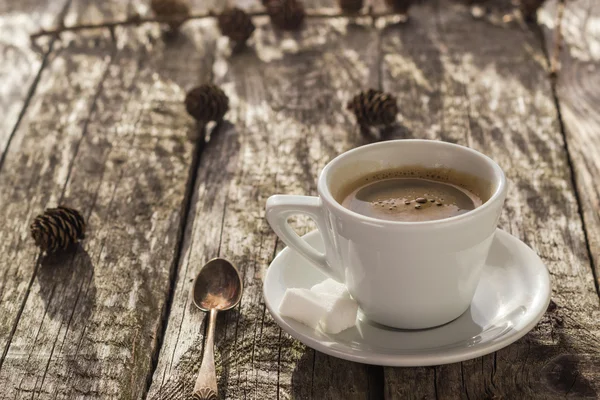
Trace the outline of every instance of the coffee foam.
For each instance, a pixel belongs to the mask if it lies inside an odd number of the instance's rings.
[[[346,197],[357,188],[366,184],[374,181],[392,178],[414,178],[429,179],[442,182],[449,183],[459,186],[475,194],[484,203],[492,197],[494,190],[494,186],[491,182],[473,175],[450,168],[446,167],[434,167],[432,168],[419,165],[410,165],[397,168],[388,169],[366,174],[357,179],[338,185],[338,189],[332,194],[337,202],[341,204]]]

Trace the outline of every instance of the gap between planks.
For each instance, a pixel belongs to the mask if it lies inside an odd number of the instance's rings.
[[[199,137],[194,150],[194,154],[190,168],[189,176],[186,188],[182,213],[182,217],[177,238],[177,250],[171,266],[169,277],[169,288],[166,300],[161,313],[161,324],[159,328],[160,332],[155,339],[152,351],[152,364],[146,376],[146,384],[142,395],[142,399],[146,399],[152,383],[152,378],[158,365],[158,361],[168,323],[170,313],[174,295],[178,272],[178,267],[182,257],[184,248],[184,239],[185,233],[188,228],[188,222],[190,213],[193,208],[193,203],[194,195],[198,178],[198,172],[201,156],[206,146],[206,125],[198,123],[196,127],[199,133]],[[221,125],[217,124],[212,130],[211,135],[217,133]],[[208,81],[213,81],[211,77]]]

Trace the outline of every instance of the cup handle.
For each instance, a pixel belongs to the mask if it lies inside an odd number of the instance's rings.
[[[328,230],[325,216],[320,198],[311,196],[287,195],[274,195],[267,200],[266,209],[266,216],[269,223],[275,232],[283,241],[288,246],[296,251],[307,259],[327,276],[339,282],[343,282],[337,271],[329,265],[325,254],[319,252],[311,246],[296,233],[288,223],[288,219],[293,215],[300,214],[306,215],[315,221],[327,248],[329,242],[327,234]]]

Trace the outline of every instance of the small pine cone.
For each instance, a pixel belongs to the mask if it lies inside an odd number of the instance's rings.
[[[358,13],[363,7],[363,0],[338,0],[338,2],[340,9],[346,12],[351,13]]]
[[[223,35],[228,37],[233,41],[237,43],[245,43],[255,30],[255,27],[250,16],[244,11],[235,7],[225,9],[222,13],[218,15],[218,25],[220,30]]]
[[[176,17],[178,16],[182,18],[187,17],[190,13],[190,9],[189,4],[187,0],[151,0],[151,8],[157,17]],[[175,21],[169,23],[169,27],[170,27],[172,31],[177,31],[183,22],[184,21]]]
[[[398,108],[396,98],[390,94],[385,93],[379,90],[369,89],[368,91],[359,93],[347,104],[347,109],[353,111],[357,119],[358,125],[365,126],[390,125],[394,123],[398,112]]]
[[[71,245],[85,238],[85,232],[86,224],[81,214],[75,209],[60,206],[57,208],[46,209],[43,214],[37,216],[30,226],[31,234],[37,246],[48,253],[52,253],[59,249],[65,250]]]
[[[520,5],[520,9],[524,19],[527,21],[533,21],[536,19],[537,11],[543,4],[545,0],[521,0]]]
[[[208,122],[209,121],[220,121],[228,110],[229,106],[229,100],[226,94],[216,85],[208,83],[194,88],[187,93],[185,100],[185,104],[187,112],[198,121]]]
[[[413,2],[413,0],[385,0],[386,3],[389,8],[395,12],[403,14],[407,14],[410,7]]]
[[[299,29],[303,22],[305,17],[305,12],[303,4],[298,0],[263,0],[263,4],[266,8],[268,14],[273,25],[282,30],[295,30]]]

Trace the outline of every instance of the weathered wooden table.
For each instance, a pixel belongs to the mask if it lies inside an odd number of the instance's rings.
[[[555,86],[548,76],[548,63],[554,47],[557,3],[550,0],[539,13],[539,25],[502,20],[508,6],[490,0],[491,12],[476,20],[463,4],[431,0],[411,8],[411,22],[402,25],[385,18],[373,27],[368,19],[353,22],[343,18],[311,19],[300,33],[276,33],[266,18],[256,18],[257,29],[247,51],[233,55],[211,19],[188,21],[177,38],[165,41],[157,24],[78,32],[29,40],[29,34],[41,27],[123,18],[134,9],[144,11],[144,1],[39,0],[0,0],[0,399],[148,398],[183,399],[190,389],[201,360],[204,315],[193,308],[188,295],[192,279],[205,261],[219,255],[230,259],[242,270],[245,290],[240,307],[219,317],[216,355],[220,392],[227,399],[325,399],[498,398],[513,399],[596,398],[600,392],[600,310],[598,289],[600,268],[600,113],[600,3],[594,0],[568,0],[563,20],[564,44],[561,69]],[[266,198],[275,193],[315,194],[317,172],[335,155],[360,144],[392,138],[434,138],[468,145],[493,157],[506,170],[511,186],[500,226],[538,251],[551,272],[553,287],[552,303],[539,325],[523,339],[493,354],[463,363],[426,368],[385,368],[347,362],[310,350],[281,331],[267,312],[261,295],[262,275],[281,245],[263,218]],[[81,209],[90,225],[83,248],[67,257],[42,259],[29,236],[28,225],[44,208],[60,203]],[[398,96],[401,114],[397,127],[372,137],[362,136],[344,105],[358,90],[377,86]],[[232,99],[226,123],[207,132],[188,116],[181,102],[187,89],[206,80],[220,84]],[[336,7],[333,0],[305,1],[307,8]],[[221,2],[195,0],[194,10],[206,10]],[[307,221],[296,221],[303,233],[313,228]],[[244,7],[260,7],[259,2],[243,1]]]

